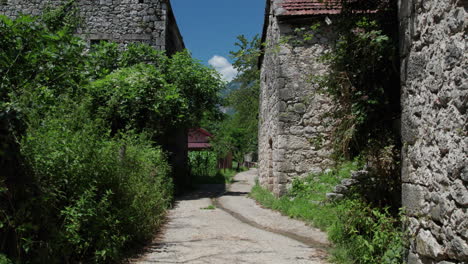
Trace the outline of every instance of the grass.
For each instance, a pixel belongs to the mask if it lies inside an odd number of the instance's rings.
[[[251,191],[250,196],[259,202],[263,206],[267,208],[279,211],[283,214],[295,219],[303,220],[323,230],[325,230],[331,222],[335,221],[337,217],[333,208],[334,207],[323,205],[315,204],[314,201],[304,198],[296,198],[293,200],[286,196],[277,199],[272,193],[256,184]]]
[[[311,175],[304,179],[297,179],[293,181],[289,195],[277,198],[267,190],[258,185],[254,186],[250,194],[250,196],[256,200],[265,207],[270,209],[277,210],[286,215],[292,218],[303,220],[325,231],[337,218],[335,206],[331,204],[323,203],[326,198],[326,193],[331,191],[335,185],[339,183],[343,179],[349,177],[351,170],[356,170],[359,164],[355,162],[348,162],[337,169],[326,173],[315,175]]]
[[[209,205],[209,206],[201,208],[199,209],[206,210],[214,210],[217,208],[213,205]]]
[[[258,185],[253,187],[250,196],[267,208],[279,211],[283,214],[293,218],[302,220],[327,232],[330,240],[335,246],[332,250],[331,262],[344,264],[352,263],[373,264],[379,264],[383,263],[394,264],[402,263],[405,245],[404,236],[401,230],[401,219],[391,217],[385,208],[373,208],[358,199],[348,199],[338,202],[326,202],[326,193],[332,191],[333,187],[343,179],[349,177],[351,170],[356,170],[360,165],[356,162],[347,162],[330,172],[317,175],[312,175],[304,179],[297,179],[293,181],[289,194],[279,198],[275,197],[272,193]]]

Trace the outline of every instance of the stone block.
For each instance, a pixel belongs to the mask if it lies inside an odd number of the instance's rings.
[[[454,183],[452,191],[450,193],[452,197],[459,205],[463,207],[467,207],[468,205],[468,192],[466,184],[465,184],[460,180],[456,180]]]
[[[343,194],[333,193],[326,193],[326,199],[329,200],[333,201],[340,200],[344,198],[344,195]]]
[[[416,239],[416,250],[420,255],[436,259],[444,254],[443,248],[442,247],[433,236],[430,231],[425,230],[421,230],[417,236]]]
[[[423,264],[423,263],[417,254],[413,253],[414,252],[409,252],[407,260],[407,264]]]
[[[468,245],[466,240],[459,237],[455,237],[451,240],[450,244],[449,257],[453,259],[468,260]]]
[[[307,108],[306,109],[306,105],[302,103],[298,103],[293,106],[295,107],[293,107],[295,112],[301,114],[305,113]]]
[[[345,179],[341,181],[341,184],[344,186],[349,187],[357,184],[358,182],[357,180],[353,179]]]
[[[418,137],[418,130],[417,132],[418,123],[414,116],[410,115],[410,113],[406,112],[405,111],[402,115],[401,133],[402,141],[407,144],[412,145],[415,143]]]
[[[416,185],[404,183],[402,186],[402,204],[404,208],[405,208],[409,215],[420,215],[423,213],[423,209],[425,201],[424,197],[427,192],[426,189],[418,185]]]

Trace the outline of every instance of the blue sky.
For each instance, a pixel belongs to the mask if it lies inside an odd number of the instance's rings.
[[[230,64],[229,51],[236,49],[234,45],[237,36],[242,34],[249,38],[257,34],[261,34],[264,16],[265,0],[170,0],[176,17],[177,22],[186,46],[191,52],[194,58],[201,60],[204,64],[211,65],[224,75],[226,80],[230,80],[236,73]]]

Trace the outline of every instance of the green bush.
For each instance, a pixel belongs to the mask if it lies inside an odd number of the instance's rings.
[[[205,177],[216,177],[219,171],[218,166],[218,159],[216,153],[209,151],[193,151],[189,153],[189,164],[191,175],[196,178]]]
[[[139,64],[134,66],[117,70],[103,78],[95,81],[89,85],[87,89],[92,99],[91,111],[98,117],[106,121],[111,129],[113,134],[128,129],[136,129],[140,132],[146,130],[154,132],[160,132],[164,131],[164,127],[176,124],[181,121],[180,116],[187,99],[183,98],[178,91],[176,86],[167,83],[163,74],[152,65],[144,64]]]
[[[189,153],[189,166],[191,175],[195,184],[221,184],[230,183],[233,181],[233,177],[239,172],[233,169],[218,169],[218,157],[216,153],[212,151],[194,151]]]
[[[405,247],[403,233],[399,219],[393,218],[386,208],[383,209],[373,208],[361,201],[357,200],[346,200],[336,205],[337,214],[340,216],[339,221],[335,221],[328,230],[329,238],[339,249],[335,251],[334,257],[337,262],[344,262],[351,259],[354,263],[371,264],[398,264],[403,263],[403,258]]]
[[[119,259],[124,248],[136,242],[150,238],[154,230],[161,224],[165,211],[172,198],[172,183],[168,176],[169,168],[161,151],[151,146],[150,142],[141,136],[127,134],[120,137],[110,138],[92,122],[80,123],[81,128],[76,127],[77,113],[68,114],[64,113],[59,117],[54,117],[43,120],[40,127],[30,128],[22,144],[22,152],[30,163],[33,170],[35,183],[41,194],[30,206],[34,207],[41,206],[46,209],[42,214],[50,223],[38,223],[37,228],[45,229],[55,235],[47,239],[49,253],[52,259],[84,260],[91,259],[100,263]],[[22,248],[39,245],[36,237],[30,245],[22,244]],[[26,230],[25,236],[32,235],[36,230]]]
[[[10,264],[12,263],[5,255],[1,254],[0,255],[0,264]]]

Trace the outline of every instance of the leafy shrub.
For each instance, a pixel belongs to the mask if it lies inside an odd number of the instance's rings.
[[[98,117],[108,122],[113,134],[126,129],[137,129],[138,131],[149,130],[156,132],[160,131],[164,131],[164,127],[181,121],[180,117],[187,99],[182,97],[175,86],[166,82],[162,73],[153,66],[146,64],[139,64],[131,67],[119,69],[103,78],[95,81],[88,86],[88,92],[92,98],[92,111]]]
[[[339,37],[333,50],[324,56],[324,60],[332,66],[328,74],[317,79],[326,93],[330,95],[336,102],[335,116],[339,122],[333,134],[335,153],[338,157],[354,158],[369,147],[368,140],[379,137],[383,133],[392,132],[392,121],[399,117],[399,78],[398,65],[399,61],[397,53],[398,42],[396,35],[398,31],[395,24],[388,25],[387,21],[383,21],[389,14],[384,12],[372,18],[365,16],[359,16],[352,14],[344,15],[338,23],[337,30]]]
[[[209,151],[193,151],[189,153],[189,163],[191,175],[195,177],[201,177],[205,176],[210,177],[215,177],[218,173],[218,161],[216,153]]]
[[[0,255],[0,264],[10,264],[12,263],[5,255],[1,254]]]
[[[404,239],[400,221],[392,217],[389,213],[387,208],[383,209],[373,208],[358,200],[346,200],[336,205],[337,214],[340,216],[338,221],[334,222],[328,230],[330,240],[342,250],[336,251],[335,257],[336,261],[351,260],[355,263],[372,264],[382,263],[389,264],[396,264],[403,263],[403,257],[405,249]]]
[[[56,227],[55,236],[47,239],[51,256],[74,260],[83,260],[91,258],[98,262],[105,262],[117,259],[122,253],[122,249],[132,243],[149,238],[156,227],[161,224],[164,213],[172,198],[172,184],[168,176],[169,168],[161,151],[152,147],[148,140],[140,136],[124,135],[120,138],[110,138],[92,123],[81,123],[82,128],[76,127],[77,113],[64,114],[60,117],[53,117],[43,120],[40,127],[30,129],[22,144],[22,151],[35,172],[34,179],[41,195],[30,206],[34,207],[41,206],[46,209],[42,214],[50,223],[39,223],[38,228],[53,231]]]
[[[189,165],[191,177],[193,178],[193,183],[198,184],[220,184],[231,183],[234,177],[239,171],[232,169],[218,169],[218,156],[215,152],[209,151],[194,151],[189,153]]]

